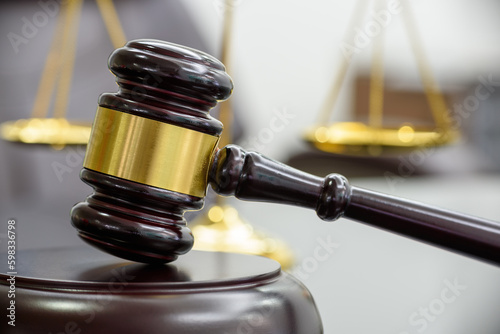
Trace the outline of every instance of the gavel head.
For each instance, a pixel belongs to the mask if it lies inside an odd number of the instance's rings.
[[[228,98],[232,90],[232,83],[223,66],[218,60],[200,51],[156,40],[136,40],[115,51],[109,58],[109,68],[117,76],[118,92],[101,95],[80,178],[95,189],[85,201],[74,206],[71,212],[72,223],[83,240],[111,254],[134,261],[149,263],[166,263],[189,251],[193,245],[193,237],[183,217],[184,211],[201,209],[207,185],[208,170],[222,130],[222,124],[207,113],[219,101]]]

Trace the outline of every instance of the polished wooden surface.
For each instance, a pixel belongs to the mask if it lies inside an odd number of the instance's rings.
[[[114,51],[109,59],[109,69],[116,75],[119,92],[102,94],[99,99],[99,106],[217,136],[222,132],[222,123],[209,115],[208,111],[220,100],[226,99],[230,94],[233,86],[230,77],[225,73],[223,65],[216,59],[202,52],[170,43],[154,40],[135,40]],[[93,246],[125,259],[150,263],[168,263],[192,249],[193,237],[183,217],[184,211],[200,209],[203,205],[203,198],[145,185],[84,168],[81,173],[81,179],[95,189],[94,193],[73,208],[71,214],[73,226],[77,229],[80,237]],[[101,135],[113,126],[113,121],[101,126],[94,135]]]
[[[111,55],[108,62],[109,69],[115,76],[120,90],[116,93],[103,93],[99,99],[99,105],[105,107],[184,127],[206,133],[216,135],[222,132],[222,123],[209,115],[208,111],[216,105],[217,101],[227,99],[231,93],[233,86],[231,79],[226,73],[223,64],[215,58],[200,51],[170,43],[154,40],[137,40],[128,42],[125,46],[114,51]]]
[[[324,332],[314,301],[309,292],[298,280],[281,271],[279,263],[266,258],[248,255],[192,251],[171,265],[147,265],[124,261],[86,247],[23,251],[17,254],[20,259],[16,281],[16,327],[8,326],[6,320],[0,323],[1,333],[63,333],[68,331],[86,333],[206,333],[233,333],[314,334]],[[7,295],[7,274],[0,274],[0,294]]]
[[[316,210],[320,219],[329,220],[345,217],[486,261],[500,263],[500,223],[461,214],[351,186],[345,178],[338,174],[330,174],[324,178],[316,177],[271,160],[255,152],[246,152],[233,144],[215,152],[209,172],[209,181],[216,192],[244,199],[296,205]],[[99,101],[100,106],[184,127],[212,135],[219,135],[223,125],[207,113],[218,100],[228,98],[232,89],[232,84],[221,63],[214,58],[195,50],[164,42],[152,40],[129,41],[126,46],[115,51],[110,58],[110,68],[116,76],[120,89],[118,93],[102,95]],[[82,179],[96,190],[86,201],[75,206],[72,211],[72,222],[84,240],[112,254],[135,261],[150,263],[170,262],[192,249],[193,239],[183,217],[184,211],[199,209],[203,206],[203,198],[141,184],[83,168]]]
[[[351,186],[343,176],[336,174],[331,174],[323,178],[310,175],[265,157],[255,152],[246,152],[236,145],[230,145],[218,152],[210,175],[212,187],[217,191],[226,195],[234,195],[240,199],[297,205],[315,210],[323,220],[333,220],[342,217],[349,218],[376,227],[488,262],[500,265],[500,223],[493,221],[439,208],[433,206]],[[467,194],[466,188],[463,193]]]
[[[84,168],[81,172],[81,179],[93,187],[96,191],[84,201],[74,206],[71,212],[72,223],[77,229],[81,238],[88,243],[111,254],[134,261],[150,263],[166,263],[177,259],[178,255],[188,252],[192,247],[194,239],[183,217],[184,211],[200,208],[203,204],[202,199],[157,188],[100,173]]]

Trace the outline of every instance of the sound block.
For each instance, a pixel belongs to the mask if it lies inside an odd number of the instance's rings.
[[[7,303],[2,303],[3,312],[9,314],[10,300],[15,300],[15,327],[8,324],[9,318],[4,316],[0,326],[2,333],[42,333],[46,334],[119,333],[202,333],[206,334],[245,333],[286,333],[323,333],[321,320],[311,294],[301,283],[292,276],[282,271],[278,263],[267,258],[240,254],[192,251],[175,262],[167,265],[148,265],[125,261],[87,247],[40,250],[20,251],[16,254],[16,271],[14,287],[5,270],[1,275],[0,294]],[[15,288],[15,298],[6,297]],[[7,261],[5,253],[1,261],[6,265]]]

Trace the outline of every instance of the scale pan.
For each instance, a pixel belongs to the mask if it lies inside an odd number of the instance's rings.
[[[191,222],[192,228],[192,232],[195,237],[194,249],[198,250],[237,253],[250,254],[267,257],[279,262],[284,270],[289,269],[294,265],[294,260],[292,252],[286,244],[282,241],[268,236],[261,232],[257,231],[240,217],[236,209],[228,205],[214,205],[204,214],[198,216]]]
[[[357,122],[342,122],[335,123],[327,127],[323,126],[315,127],[307,130],[304,136],[305,140],[319,150],[330,153],[353,155],[364,155],[377,156],[388,153],[389,154],[407,152],[419,147],[431,147],[445,145],[457,140],[459,136],[458,132],[454,131],[447,131],[441,132],[436,130],[424,129],[417,129],[410,125],[406,124],[398,128],[376,128]]]
[[[58,146],[83,144],[87,144],[91,130],[91,124],[84,122],[71,122],[63,118],[32,118],[28,119],[22,119],[5,122],[0,125],[0,133],[2,138],[8,141],[19,142],[33,144],[44,144]]]

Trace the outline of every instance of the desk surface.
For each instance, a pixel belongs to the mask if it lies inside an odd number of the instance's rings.
[[[496,334],[500,331],[500,319],[497,315],[500,304],[500,269],[457,255],[357,223],[342,219],[336,222],[326,223],[318,219],[314,212],[294,207],[236,201],[231,201],[243,217],[258,229],[266,231],[271,235],[278,236],[292,246],[297,258],[296,268],[291,270],[309,289],[314,297],[321,314],[326,333],[418,333],[441,333],[467,334],[471,333]],[[384,178],[362,178],[350,179],[351,183],[358,186],[396,195],[495,220],[500,220],[500,176],[496,174],[487,175],[410,177],[392,187]],[[51,203],[49,198],[43,198],[34,206],[28,206],[26,202],[18,201],[8,206],[4,205],[0,213],[3,222],[10,218],[16,218],[19,245],[21,249],[35,249],[83,244],[69,223],[69,208],[89,192],[88,187],[82,186],[82,192],[67,195],[62,202]],[[327,259],[314,257],[320,245],[325,243],[331,245]],[[449,295],[449,284],[457,286],[459,295]],[[447,300],[453,299],[452,303],[443,302],[442,292]],[[309,224],[307,229],[301,228],[302,224]],[[2,252],[6,243],[1,242]]]
[[[15,320],[15,327],[7,325],[6,321],[0,322],[0,332],[5,333],[44,333],[66,331],[98,334],[113,333],[226,333],[244,332],[301,334],[305,333],[318,334],[323,333],[321,321],[312,297],[305,287],[288,274],[282,273],[278,262],[262,257],[238,254],[193,251],[173,263],[165,265],[145,265],[127,261],[102,253],[87,246],[18,251],[16,255],[16,275],[0,274],[0,294],[13,302]],[[0,256],[1,263],[7,263],[6,256]]]
[[[324,322],[325,333],[384,333],[395,334],[412,333],[497,334],[500,330],[500,319],[497,314],[500,307],[500,268],[479,262],[345,219],[329,223],[322,222],[311,212],[298,208],[287,207],[279,209],[270,204],[233,202],[244,218],[273,235],[279,236],[292,245],[297,257],[296,276],[304,282],[314,295]],[[494,220],[500,221],[500,175],[410,177],[394,186],[383,178],[361,178],[349,179],[353,185],[395,195]],[[331,243],[334,250],[327,259],[315,257],[315,251],[325,242]],[[450,294],[450,285],[457,287],[456,295]],[[309,228],[297,230],[303,224],[308,224]]]

